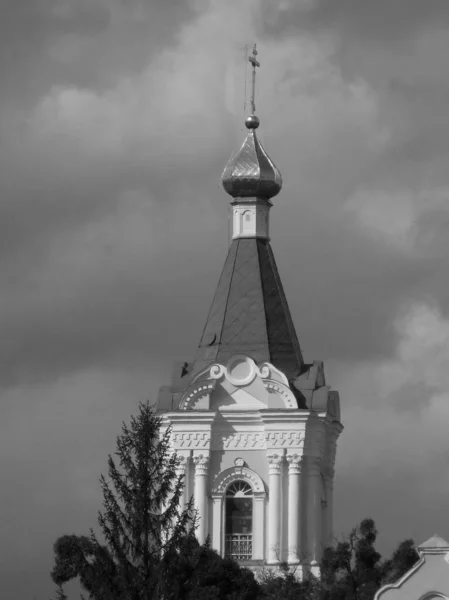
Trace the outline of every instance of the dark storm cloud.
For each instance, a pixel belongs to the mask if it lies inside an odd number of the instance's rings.
[[[408,382],[399,389],[394,391],[387,399],[390,406],[400,413],[405,412],[420,413],[421,411],[428,410],[430,405],[431,399],[436,393],[440,392],[438,386],[429,385],[421,381],[416,382]]]
[[[100,89],[107,87],[123,73],[129,74],[140,70],[147,64],[148,55],[170,44],[179,26],[195,15],[188,2],[181,0],[168,0],[163,3],[138,0],[5,0],[2,5],[2,17],[0,21],[0,102],[30,107],[51,85],[69,84]]]
[[[426,276],[426,268],[397,249],[382,244],[358,230],[353,220],[344,213],[337,217],[332,210],[329,215],[307,211],[302,208],[301,215],[300,235],[294,236],[293,224],[282,219],[282,228],[287,238],[280,249],[274,240],[275,251],[287,289],[301,342],[308,359],[338,357],[342,360],[375,360],[394,355],[398,339],[398,333],[391,325],[401,306],[419,296],[421,283]],[[294,271],[298,273],[297,281],[288,274]],[[316,334],[323,330],[323,335]]]
[[[45,85],[49,77],[45,53],[51,43],[61,35],[72,33],[82,36],[93,36],[107,28],[110,18],[110,11],[105,3],[98,2],[97,0],[72,2],[68,1],[57,2],[53,0],[22,0],[18,3],[14,0],[6,0],[2,8],[2,17],[0,21],[0,55],[1,99],[8,102],[26,102],[30,95],[34,98]]]
[[[371,40],[392,42],[414,35],[419,31],[433,27],[442,27],[449,22],[449,4],[444,0],[428,0],[424,2],[420,0],[358,0],[313,0],[301,2],[293,0],[282,10],[270,9],[270,1],[266,0],[266,18],[263,25],[268,34],[277,35],[280,31],[289,32],[296,30],[308,32],[312,31],[327,30],[351,37],[344,42],[349,44],[352,36],[364,38]]]
[[[240,101],[244,70],[232,57],[250,40],[259,17],[266,28],[257,34],[262,64],[258,86],[262,120],[261,139],[283,174],[284,188],[272,207],[273,248],[306,359],[341,360],[330,381],[341,391],[344,426],[337,462],[337,532],[347,530],[368,513],[378,520],[387,550],[402,537],[427,537],[444,519],[446,485],[439,476],[443,464],[435,460],[445,447],[446,402],[434,398],[445,391],[445,323],[440,313],[406,321],[411,306],[420,303],[447,310],[447,234],[447,109],[449,72],[442,68],[445,43],[440,31],[448,21],[449,3],[340,0],[290,4],[290,9],[259,3],[108,1],[88,2],[9,1],[0,39],[2,105],[0,109],[0,379],[2,404],[1,465],[5,486],[3,535],[9,558],[1,564],[5,598],[46,597],[50,594],[51,544],[62,533],[85,533],[95,522],[100,497],[97,481],[123,419],[127,420],[138,400],[156,396],[158,386],[168,382],[172,361],[192,358],[226,254],[228,197],[219,186],[221,169],[244,135]],[[429,501],[426,490],[432,490],[433,515],[423,514],[420,504]],[[406,488],[411,492],[406,512],[396,500]],[[402,193],[411,209],[396,211]],[[400,382],[393,391],[387,384],[396,377]],[[234,108],[232,86],[240,104]],[[423,491],[417,485],[425,472]],[[407,324],[397,327],[399,315]]]

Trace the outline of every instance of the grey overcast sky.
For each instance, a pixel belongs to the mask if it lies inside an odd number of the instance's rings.
[[[192,359],[226,254],[228,197],[220,187],[221,170],[244,136],[245,44],[258,43],[260,63],[256,103],[263,144],[283,174],[284,186],[272,209],[272,243],[306,360],[324,359],[329,383],[341,392],[343,431],[339,445],[336,476],[335,534],[345,532],[366,516],[373,516],[380,530],[379,549],[387,555],[406,536],[420,542],[436,532],[449,539],[447,512],[449,492],[449,290],[447,280],[449,249],[449,8],[448,0],[124,0],[3,0],[0,26],[0,391],[1,533],[0,578],[4,600],[47,600],[51,592],[52,543],[63,533],[85,533],[95,524],[101,497],[98,481],[123,420],[128,421],[140,400],[155,398],[160,385],[169,382],[173,360]]]

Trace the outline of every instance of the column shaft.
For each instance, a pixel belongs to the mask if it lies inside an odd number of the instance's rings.
[[[268,456],[269,470],[269,520],[268,543],[268,562],[272,564],[280,562],[281,557],[280,554],[281,550],[280,546],[281,538],[281,482],[282,460],[283,458],[281,454],[272,454]]]
[[[178,467],[177,465],[176,472],[177,476],[183,475],[184,479],[183,480],[183,491],[180,502],[180,508],[182,512],[189,500],[188,493],[188,470],[189,456],[180,454],[178,454],[179,462]]]
[[[264,548],[264,543],[265,539],[264,530],[264,511],[265,495],[263,496],[255,496],[253,503],[253,537],[252,558],[255,560],[261,560],[265,557]]]
[[[297,565],[300,561],[300,542],[301,536],[300,532],[301,504],[301,456],[297,454],[291,454],[286,456],[289,467],[288,468],[288,563]]]
[[[207,490],[209,457],[201,454],[194,457],[195,471],[195,486],[194,499],[195,507],[198,512],[199,523],[196,533],[199,543],[202,544],[205,542],[208,532],[208,503]]]

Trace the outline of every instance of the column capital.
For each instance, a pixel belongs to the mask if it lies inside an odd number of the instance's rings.
[[[193,461],[195,465],[195,474],[200,475],[207,475],[208,471],[209,463],[209,456],[207,455],[199,454],[193,457]]]
[[[283,455],[279,453],[272,453],[268,455],[267,454],[267,458],[269,467],[269,473],[270,475],[275,474],[280,474],[281,472],[283,461]]]
[[[175,468],[178,475],[187,473],[186,472],[189,458],[189,456],[182,454],[177,454],[177,463],[176,468]]]
[[[288,465],[288,473],[291,474],[299,474],[301,473],[302,461],[302,455],[295,453],[291,454],[287,454],[286,458]]]

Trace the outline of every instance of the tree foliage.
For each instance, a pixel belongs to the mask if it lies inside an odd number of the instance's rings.
[[[58,586],[78,576],[82,586],[93,600],[129,600],[143,600],[162,596],[167,582],[167,557],[175,554],[186,537],[194,537],[195,517],[190,503],[183,511],[179,507],[183,489],[183,476],[175,474],[180,459],[171,453],[169,445],[170,430],[160,434],[162,422],[150,405],[141,403],[137,417],[132,417],[130,425],[122,424],[122,433],[117,438],[117,450],[118,464],[110,455],[108,462],[108,480],[102,475],[100,479],[103,495],[103,512],[99,511],[98,521],[105,543],[100,543],[92,529],[89,536],[66,535],[58,539],[54,546],[55,564],[51,574],[53,580]]]
[[[321,596],[322,600],[372,600],[376,592],[382,585],[396,581],[415,564],[419,557],[416,551],[412,540],[406,540],[399,545],[389,560],[382,560],[381,556],[375,548],[375,544],[377,537],[377,529],[372,519],[364,519],[359,526],[353,529],[344,541],[338,542],[334,547],[325,549],[321,566],[321,583],[322,589]]]
[[[63,584],[77,577],[90,600],[354,600],[371,600],[381,585],[395,581],[411,568],[419,558],[411,539],[403,541],[388,560],[383,560],[375,547],[377,530],[373,519],[364,519],[346,538],[324,551],[321,564],[321,576],[319,580],[311,576],[300,582],[288,565],[281,565],[280,571],[266,575],[260,584],[256,582],[254,574],[230,559],[222,559],[210,546],[209,541],[200,546],[195,536],[196,518],[191,502],[184,508],[179,508],[184,486],[183,476],[176,474],[180,459],[170,451],[170,429],[161,434],[162,422],[150,405],[141,403],[137,417],[132,417],[129,427],[123,423],[121,433],[117,438],[116,460],[108,457],[108,479],[101,475],[100,482],[103,494],[103,510],[97,515],[103,541],[99,541],[92,528],[89,535],[62,535],[54,544],[55,564],[50,575],[57,586],[57,599],[64,600]]]
[[[419,556],[412,539],[405,539],[397,548],[390,559],[384,561],[382,565],[382,585],[396,582],[408,571],[414,566],[419,559]]]

